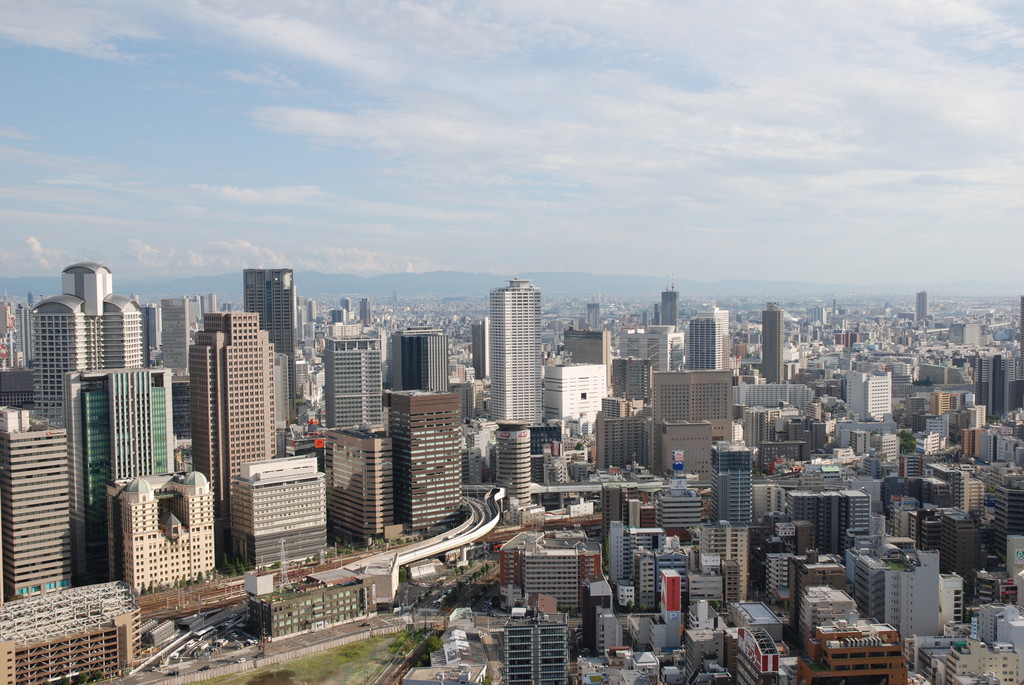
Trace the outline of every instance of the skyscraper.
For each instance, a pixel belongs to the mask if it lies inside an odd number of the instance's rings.
[[[70,507],[73,538],[73,562],[76,575],[96,583],[108,580],[107,484],[112,481],[167,473],[174,470],[174,448],[171,371],[167,369],[120,369],[116,370],[74,372],[67,375],[65,406],[70,475]]]
[[[359,315],[361,324],[365,327],[371,326],[374,322],[371,307],[371,301],[367,298],[361,298],[359,305]]]
[[[288,397],[293,400],[298,398],[295,380],[296,376],[294,366],[296,333],[296,295],[292,269],[246,269],[243,274],[244,298],[244,308],[246,312],[254,312],[259,315],[260,329],[267,331],[276,353],[288,355],[289,360],[289,375]]]
[[[762,371],[767,383],[775,384],[784,382],[783,352],[784,340],[784,313],[776,302],[768,302],[766,309],[762,311]]]
[[[112,274],[108,267],[92,262],[80,262],[67,267],[62,274],[62,294],[42,300],[33,307],[32,320],[36,412],[50,421],[51,425],[64,426],[64,377],[66,373],[88,369],[125,368],[141,368],[143,364],[142,320],[138,304],[131,299],[112,293]]]
[[[591,331],[601,331],[601,307],[599,303],[594,302],[586,304],[586,319],[587,329]]]
[[[678,299],[679,292],[675,290],[674,285],[661,293],[660,324],[670,326],[678,326],[678,314],[679,312]]]
[[[700,313],[690,320],[687,344],[686,370],[715,370],[731,368],[730,359],[729,312],[715,307],[709,312]]]
[[[927,291],[920,291],[916,294],[915,317],[915,322],[920,322],[925,320],[928,316],[928,295]]]
[[[222,527],[230,515],[230,478],[241,473],[241,464],[269,459],[277,453],[274,423],[274,349],[266,331],[260,330],[258,313],[227,312],[205,315],[203,331],[198,332],[189,356],[193,466],[209,479],[214,493],[215,513]],[[218,546],[226,542],[222,535],[217,535]]]
[[[68,472],[67,445],[65,431],[44,425],[31,425],[28,411],[2,407],[0,411],[0,519],[2,523],[2,554],[3,598],[23,597],[61,590],[69,586],[71,578],[71,528],[69,523]]]
[[[448,338],[443,331],[425,326],[414,326],[392,335],[392,365],[393,389],[398,390],[420,390],[436,392],[448,392],[449,387],[448,352]]]
[[[714,520],[728,521],[732,524],[749,524],[751,520],[752,453],[751,449],[741,444],[731,444],[723,441],[717,443],[712,449],[712,471],[711,475],[712,495],[712,516]]]
[[[458,513],[461,506],[461,416],[459,398],[454,394],[428,393],[417,391],[388,392],[387,399],[390,412],[389,426],[392,439],[394,483],[394,508],[396,521],[404,524],[410,531],[425,531],[444,522]]]
[[[183,298],[161,299],[161,345],[163,353],[163,366],[181,374],[186,373],[188,368],[188,351],[190,340],[189,307],[187,299]]]
[[[513,422],[498,422],[495,440],[496,483],[506,488],[506,498],[517,500],[521,506],[529,505],[531,499],[530,491],[531,457],[530,433],[528,424]]]
[[[512,420],[533,423],[540,421],[542,405],[541,401],[540,290],[528,280],[516,278],[510,281],[508,286],[492,290],[490,295],[491,413],[496,420]]]
[[[382,405],[382,366],[381,341],[377,338],[326,339],[324,354],[324,366],[325,422],[327,427],[337,429],[356,427],[381,427],[383,422]]]
[[[367,545],[385,536],[394,521],[392,439],[386,432],[346,429],[338,431],[328,430],[325,436],[325,466],[327,486],[327,517],[330,535]]]
[[[475,375],[477,380],[482,380],[490,376],[490,317],[484,317],[481,321],[473,324],[471,328],[472,344],[472,358]]]

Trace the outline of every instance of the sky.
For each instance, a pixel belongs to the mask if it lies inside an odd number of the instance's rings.
[[[382,0],[60,0],[0,0],[0,273],[6,276],[53,275],[72,261],[96,260],[129,277],[212,274],[259,266],[366,275],[446,269],[500,274],[546,271],[663,275],[706,281],[734,278],[819,282],[1019,281],[1024,195],[1024,5],[1010,0],[793,0],[390,2]]]

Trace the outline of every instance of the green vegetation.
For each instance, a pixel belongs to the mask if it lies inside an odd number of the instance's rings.
[[[898,437],[900,442],[900,449],[901,453],[911,453],[916,451],[917,446],[916,439],[911,431],[907,430],[903,430],[898,433]]]
[[[372,638],[317,654],[242,673],[225,676],[207,681],[216,685],[320,685],[361,685],[368,680],[372,682],[375,676],[383,670],[392,657],[389,650],[393,637]]]

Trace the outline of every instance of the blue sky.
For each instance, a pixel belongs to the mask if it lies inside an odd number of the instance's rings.
[[[207,1],[0,2],[0,227],[0,271],[9,276],[47,274],[81,258],[104,261],[120,276],[220,273],[254,265],[361,274],[449,269],[503,273],[549,270],[658,274],[702,280],[737,277],[824,282],[950,280],[1018,281],[1024,180],[1023,12],[1019,3],[904,0],[827,1],[559,2]]]

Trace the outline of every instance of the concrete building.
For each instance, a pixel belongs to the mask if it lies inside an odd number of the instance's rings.
[[[259,578],[254,574],[246,576],[246,588],[248,592],[248,613],[249,623],[257,633],[272,641],[312,632],[366,617],[376,610],[374,595],[374,577],[352,573],[344,568],[311,575],[302,581],[286,588],[274,588],[272,581],[267,588],[260,587]]]
[[[769,302],[762,312],[762,374],[768,384],[779,384],[785,381],[784,353],[785,339],[785,318],[784,313],[776,302]]]
[[[391,339],[392,349],[392,382],[394,390],[417,390],[446,393],[449,391],[449,372],[448,337],[443,331],[425,326],[414,326],[394,334]]]
[[[71,578],[71,528],[69,518],[68,456],[65,431],[48,427],[44,422],[31,424],[28,410],[0,408],[0,521],[2,533],[2,557],[3,599],[20,598],[53,592],[69,587]]]
[[[260,330],[258,313],[227,312],[204,315],[204,329],[198,333],[189,354],[190,374],[192,447],[194,469],[208,477],[214,493],[215,517],[226,523],[231,513],[231,477],[241,474],[241,464],[272,459],[277,452],[274,422],[274,350],[266,331]],[[230,547],[228,539],[218,537],[218,552],[221,544]]]
[[[325,421],[327,427],[337,429],[366,426],[374,428],[383,426],[382,395],[383,382],[381,344],[379,338],[364,338],[326,339],[324,353],[324,387]]]
[[[610,387],[612,379],[611,332],[603,331],[598,327],[587,330],[568,329],[563,333],[563,353],[567,364],[598,364],[604,366],[606,371],[606,379]]]
[[[711,311],[700,313],[689,321],[689,333],[686,357],[686,370],[716,370],[731,369],[731,349],[729,329],[729,312],[715,307]]]
[[[789,624],[804,643],[814,628],[803,622],[802,606],[806,588],[826,585],[836,589],[844,589],[847,585],[847,570],[842,562],[842,558],[836,555],[820,554],[815,550],[809,550],[808,554],[790,557],[789,584]]]
[[[610,533],[608,537],[609,574],[610,580],[617,583],[622,580],[633,580],[633,554],[639,550],[659,550],[665,546],[666,538],[664,530],[656,527],[651,528],[626,526],[622,521],[612,521],[610,525]]]
[[[750,524],[752,517],[752,450],[741,444],[731,444],[720,440],[712,449],[711,497],[712,519],[719,521],[727,521],[733,524]]]
[[[125,582],[137,591],[171,586],[180,581],[194,581],[204,579],[215,567],[215,544],[213,495],[209,482],[202,473],[193,472],[186,474],[147,476],[115,481],[106,487],[109,506],[109,566],[112,578]]]
[[[801,635],[805,649],[808,649],[817,627],[829,624],[835,621],[847,621],[858,617],[856,603],[846,592],[827,585],[817,586],[807,586],[803,591],[800,607],[800,625],[803,631]]]
[[[925,291],[920,291],[916,294],[914,322],[924,322],[928,317],[928,293]]]
[[[540,334],[540,290],[528,280],[516,278],[510,281],[507,287],[493,289],[490,294],[490,336],[491,388],[490,408],[493,419],[520,421],[534,423],[540,420],[542,411],[541,392],[542,388]]]
[[[653,375],[652,416],[653,449],[652,466],[656,473],[666,473],[671,469],[672,452],[678,450],[666,438],[665,423],[690,423],[709,422],[711,430],[710,440],[700,445],[691,444],[686,451],[687,472],[698,474],[701,479],[709,479],[711,474],[711,447],[714,442],[731,438],[732,418],[730,408],[731,372],[723,370],[711,371],[658,372]]]
[[[171,393],[172,375],[169,369],[111,369],[113,370],[71,372],[66,376],[65,403],[69,458],[69,473],[73,570],[82,580],[99,582],[108,580],[107,485],[112,481],[167,473],[174,470],[173,410]]]
[[[390,411],[389,430],[392,440],[395,522],[404,524],[409,531],[423,532],[456,516],[461,506],[461,417],[458,397],[453,394],[426,393],[419,391],[390,392],[386,397]]]
[[[660,318],[659,325],[678,327],[679,323],[679,292],[672,286],[661,293],[661,299]]]
[[[751,407],[777,407],[782,402],[801,410],[814,400],[814,390],[803,384],[773,383],[752,384],[748,383],[740,383],[733,388],[732,403],[736,405]]]
[[[654,325],[643,329],[622,329],[619,341],[619,356],[624,358],[645,359],[651,362],[653,371],[677,371],[682,369],[685,362],[685,333],[677,331],[673,326]]]
[[[340,431],[328,430],[325,434],[325,464],[327,495],[327,522],[330,535],[363,544],[371,544],[374,540],[389,537],[394,524],[392,440],[386,432],[357,429],[346,429]]]
[[[490,321],[489,317],[485,317],[479,322],[472,324],[471,331],[471,339],[472,361],[476,379],[481,380],[490,377]]]
[[[0,621],[0,682],[16,685],[30,685],[68,680],[78,674],[97,677],[101,680],[113,679],[132,667],[140,655],[139,610],[133,590],[125,583],[115,582],[69,589],[26,599],[5,606]]]
[[[302,560],[320,553],[326,548],[326,497],[325,474],[317,470],[317,457],[294,457],[243,464],[238,475],[232,477],[231,523],[232,547],[234,555],[247,559],[255,565],[267,565],[280,560],[283,554],[285,560]]]
[[[565,614],[544,615],[531,616],[513,615],[505,625],[503,631],[504,643],[503,682],[513,685],[566,685],[569,681],[569,654],[568,629]]]
[[[531,454],[529,425],[523,423],[498,421],[495,437],[495,451],[496,483],[506,488],[506,500],[515,499],[520,506],[527,506],[531,501],[530,489],[531,477]]]
[[[851,673],[856,673],[857,682],[885,683],[889,685],[906,685],[908,680],[906,659],[903,654],[903,645],[899,634],[893,627],[886,624],[874,624],[863,621],[850,622],[843,620],[827,625],[817,624],[807,640],[807,658],[797,661],[796,685],[821,685],[851,678]]]
[[[736,562],[738,566],[738,591],[736,595],[737,600],[746,600],[748,595],[750,571],[750,530],[748,526],[740,524],[731,524],[725,521],[707,523],[700,527],[700,549],[702,554],[716,555],[722,559]]]
[[[160,311],[161,315],[161,345],[164,368],[169,369],[176,374],[186,374],[188,370],[188,351],[191,340],[190,329],[190,322],[188,314],[188,301],[184,298],[161,299]]]
[[[892,412],[892,376],[890,372],[874,373],[848,372],[846,376],[847,405],[850,413],[857,416],[862,420],[885,420]]]
[[[80,262],[67,267],[61,277],[63,294],[41,300],[32,309],[32,342],[37,415],[46,418],[52,426],[64,427],[64,374],[88,369],[141,368],[144,360],[142,320],[138,304],[129,298],[112,293],[112,273],[108,267],[92,262]]]
[[[300,398],[296,387],[295,358],[295,343],[297,339],[296,314],[296,293],[292,269],[245,269],[243,273],[243,288],[244,308],[245,312],[253,312],[259,314],[259,327],[268,333],[269,340],[277,354],[286,354],[289,360],[289,383],[287,397],[294,399]]]
[[[499,555],[499,581],[504,605],[508,607],[527,602],[533,595],[545,595],[555,598],[556,602],[568,611],[574,611],[581,607],[583,580],[601,573],[601,544],[589,540],[583,531],[558,531],[545,533],[524,532],[514,537],[501,548]]]
[[[598,414],[595,427],[597,447],[597,468],[624,467],[634,462],[649,466],[651,430],[649,417],[636,413],[631,402],[617,398],[605,398],[602,403],[602,411]]]
[[[586,328],[591,331],[601,331],[601,308],[600,303],[592,302],[587,304],[586,309]]]
[[[598,413],[602,408],[602,401],[607,393],[606,367],[598,364],[573,364],[544,366],[543,393],[543,417],[545,421],[558,420],[576,420],[582,425],[589,426],[590,430],[582,431],[585,435],[592,431]]]
[[[848,546],[848,531],[865,531],[869,530],[871,511],[871,497],[866,492],[851,490],[813,492],[801,490],[792,490],[787,493],[786,513],[795,521],[811,521],[814,525],[815,549],[824,554],[842,554]]]
[[[646,403],[651,398],[652,376],[655,364],[651,359],[624,358],[620,359],[612,359],[611,366],[611,396],[630,401],[638,400]]]

